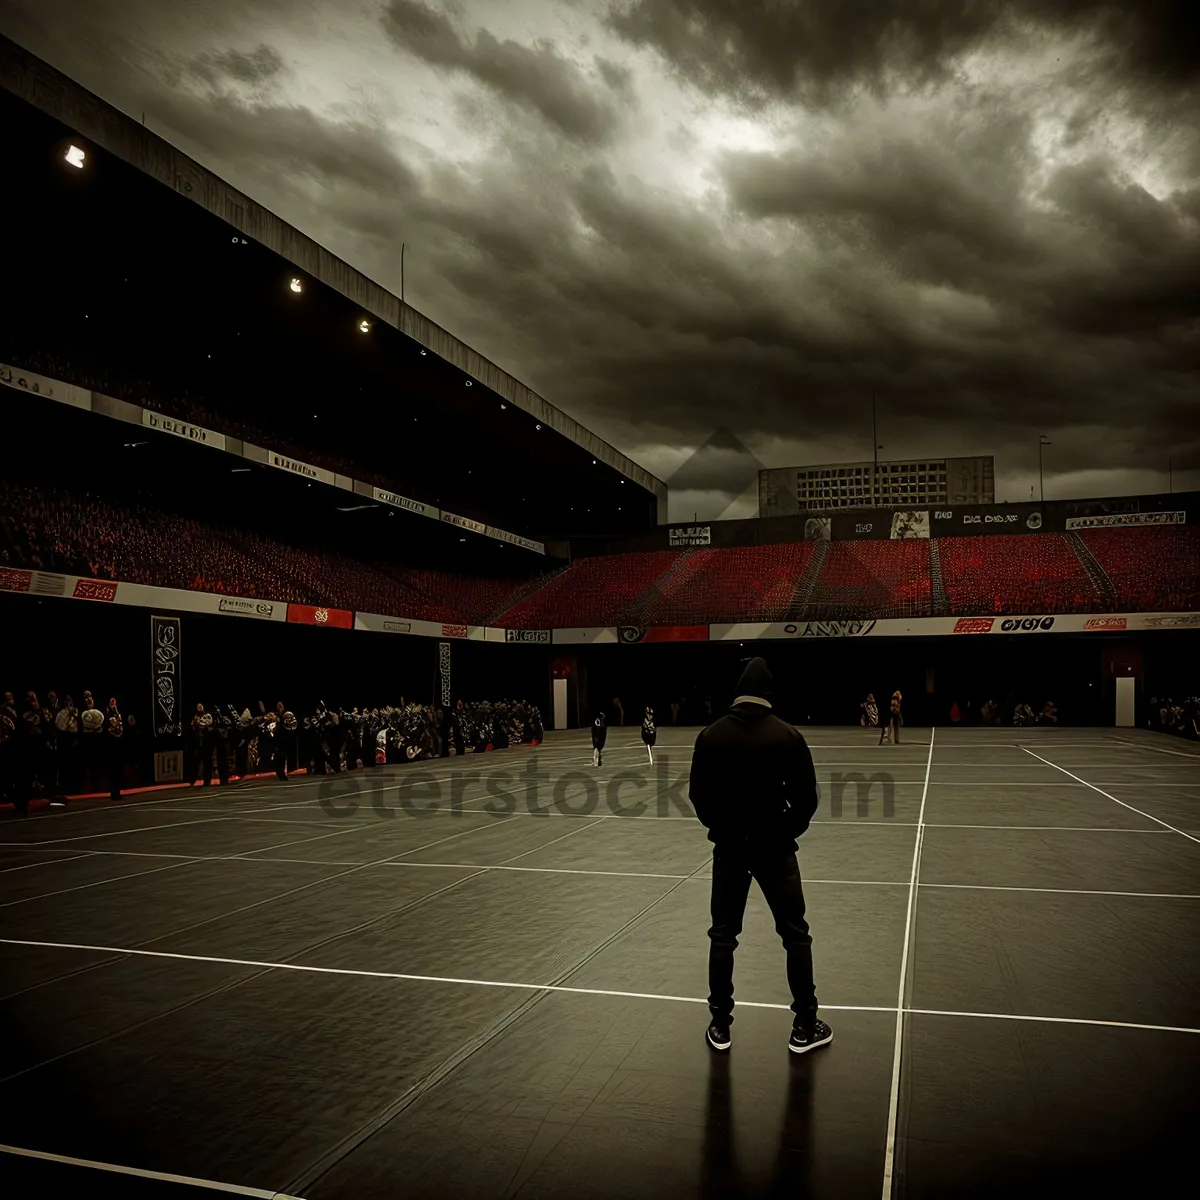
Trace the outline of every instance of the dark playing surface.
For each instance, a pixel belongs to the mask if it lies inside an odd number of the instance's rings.
[[[800,1058],[786,1051],[790,1020],[782,951],[763,900],[753,889],[737,963],[734,1050],[725,1058],[705,1050],[709,845],[682,796],[694,732],[665,727],[651,768],[636,728],[611,730],[602,768],[594,771],[586,732],[549,736],[545,746],[344,777],[155,794],[0,821],[0,1143],[71,1160],[68,1164],[6,1153],[0,1167],[13,1195],[72,1191],[130,1196],[475,1197],[642,1197],[746,1194],[878,1199],[886,1193],[923,1200],[1059,1188],[1086,1196],[1177,1193],[1200,1114],[1200,757],[1191,746],[1131,730],[938,729],[909,729],[895,748],[858,729],[806,730],[823,785],[822,805],[800,848],[823,1016],[835,1030],[834,1045]],[[102,1166],[186,1177],[192,1184],[131,1176]],[[859,796],[854,776],[888,775]]]

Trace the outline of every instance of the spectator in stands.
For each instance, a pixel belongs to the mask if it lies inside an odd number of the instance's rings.
[[[787,954],[787,974],[794,1018],[789,1050],[800,1054],[832,1041],[831,1028],[818,1019],[810,934],[797,858],[797,839],[806,831],[818,805],[819,793],[812,756],[799,730],[778,718],[772,710],[773,679],[764,659],[754,657],[743,670],[731,711],[699,734],[693,753],[689,797],[713,845],[708,1001],[711,1015],[705,1041],[715,1052],[729,1050],[734,1007],[733,966],[751,880],[756,880],[771,910]]]
[[[82,772],[83,786],[89,793],[95,790],[104,763],[103,747],[104,713],[96,707],[91,691],[84,691],[83,710],[80,715],[80,759]]]
[[[79,767],[79,749],[80,715],[72,696],[68,693],[57,713],[55,720],[60,798],[79,790],[81,781]]]

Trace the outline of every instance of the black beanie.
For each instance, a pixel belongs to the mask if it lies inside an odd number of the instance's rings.
[[[774,691],[773,677],[764,658],[756,657],[749,661],[742,673],[737,686],[735,696],[752,696],[767,700],[773,699]]]

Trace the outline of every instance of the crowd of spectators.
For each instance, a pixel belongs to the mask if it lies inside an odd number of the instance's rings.
[[[1037,709],[1025,699],[1009,695],[1002,704],[989,697],[978,705],[972,700],[966,700],[961,705],[957,699],[952,701],[948,714],[949,723],[953,726],[966,725],[1030,727],[1034,726],[1053,727],[1059,724],[1060,717],[1058,707],[1053,700],[1047,699]]]
[[[1194,695],[1181,700],[1153,697],[1149,701],[1146,722],[1147,727],[1153,730],[1193,740],[1200,740],[1200,696]]]
[[[65,804],[67,795],[106,791],[116,800],[124,789],[139,786],[146,775],[148,743],[136,714],[123,714],[115,696],[102,707],[94,700],[92,691],[82,691],[82,703],[77,705],[71,693],[61,697],[53,690],[46,692],[44,702],[31,690],[19,702],[11,691],[0,697],[0,803],[12,803],[20,813],[26,811],[31,800],[44,799],[55,805]]]
[[[209,519],[136,498],[120,501],[85,490],[0,481],[0,565],[448,623],[535,628],[658,623],[764,619],[763,600],[751,585],[713,589],[712,580],[733,577],[747,562],[743,549],[707,549],[697,572],[674,571],[682,556],[673,550],[578,558],[572,565],[518,578],[487,578],[423,568],[331,548],[297,527],[274,521],[269,536],[252,513],[238,526],[215,514]],[[938,539],[942,568],[953,615],[1098,611],[1105,608],[1074,553],[1060,535]],[[770,590],[773,620],[932,616],[928,545],[901,541],[833,547],[831,562],[807,604],[782,608],[784,594],[795,582],[774,580]],[[1145,558],[1137,593],[1126,591],[1124,601],[1166,611],[1179,597],[1180,562],[1162,556],[1163,537],[1154,539],[1155,555]],[[1008,543],[1021,542],[1020,559],[1029,570],[1018,571]],[[756,550],[760,559],[768,549],[790,564],[790,546]],[[1145,530],[1116,531],[1135,542]],[[992,546],[1001,549],[994,562],[987,557]],[[1115,536],[1106,542],[1112,556]]]
[[[541,579],[479,578],[355,559],[346,555],[283,542],[252,530],[200,520],[140,504],[123,504],[58,487],[0,482],[0,565],[166,587],[317,605],[449,623],[488,624]]]

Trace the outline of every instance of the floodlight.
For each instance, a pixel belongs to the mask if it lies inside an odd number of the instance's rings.
[[[65,160],[71,165],[82,170],[84,164],[85,156],[84,150],[72,144],[65,154]]]
[[[359,321],[358,326],[359,332],[366,333],[370,331],[370,322],[364,318]]]
[[[293,277],[290,281],[289,286],[291,291],[298,294],[302,292],[302,283],[299,277]]]

